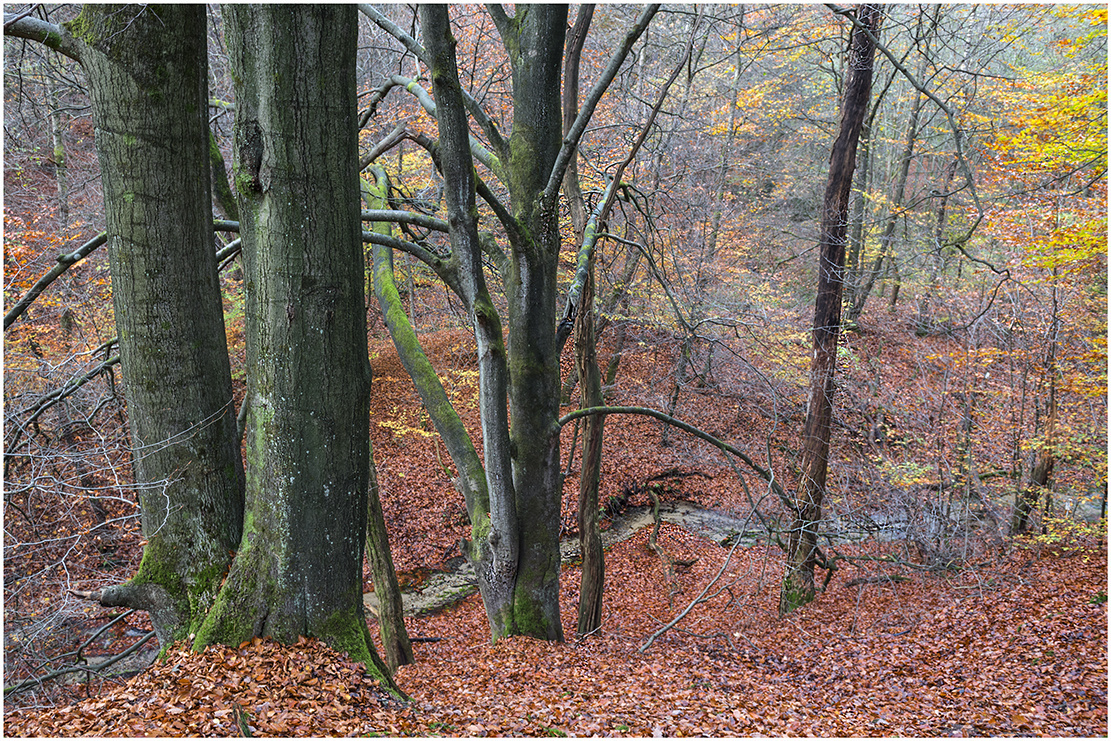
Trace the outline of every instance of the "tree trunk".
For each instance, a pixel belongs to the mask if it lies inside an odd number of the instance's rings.
[[[724,208],[724,195],[729,167],[732,162],[732,150],[736,135],[736,122],[742,74],[743,50],[741,31],[744,26],[744,5],[738,7],[735,67],[731,88],[732,94],[729,104],[730,109],[728,127],[721,149],[717,174],[712,200],[712,213],[705,254],[712,260],[717,254],[717,245]],[[693,75],[688,82],[688,90],[693,80]]]
[[[598,522],[598,500],[604,415],[590,416],[584,423],[577,518],[582,569],[576,633],[581,636],[593,633],[601,628],[601,611],[604,586],[604,558]],[[580,404],[582,408],[600,406],[602,402],[600,374],[597,362],[594,305],[594,258],[592,254],[575,321],[575,376],[581,379]],[[593,12],[593,6],[581,6],[577,19],[567,43],[568,49],[564,66],[563,110],[563,132],[567,134],[578,115],[578,73],[582,48]],[[573,157],[564,176],[563,191],[571,211],[576,244],[582,244],[587,225],[586,209],[577,174],[577,157]]]
[[[214,200],[229,220],[239,221],[239,210],[231,187],[228,181],[226,165],[215,136],[210,129],[209,134],[209,152]]]
[[[604,555],[598,522],[600,473],[604,415],[592,415],[583,421],[583,441],[577,518],[582,565],[582,574],[576,631],[581,637],[601,629],[601,613],[604,585]],[[580,408],[602,407],[601,379],[596,357],[593,302],[594,286],[594,268],[592,260],[582,292],[581,304],[576,319],[575,337],[576,365],[581,382]]]
[[[375,466],[372,455],[368,474],[370,479],[366,547],[379,604],[378,620],[386,661],[392,672],[400,665],[416,663],[404,622],[402,598],[394,567],[381,505]],[[388,319],[391,336],[396,337],[399,330],[393,326],[394,310],[401,312],[401,302],[393,282],[393,268],[390,250],[376,244],[372,249],[372,271],[375,287],[383,313]],[[387,207],[388,182],[384,172],[377,172],[375,184],[361,179],[363,198],[368,209],[382,209]],[[372,229],[389,234],[392,225],[375,223]],[[402,346],[397,349],[408,369],[410,362]],[[413,374],[414,382],[420,387],[420,375]],[[413,336],[412,343],[417,343],[414,335],[406,322],[406,327]],[[443,391],[437,377],[434,383]]]
[[[1057,422],[1057,400],[1056,369],[1057,337],[1060,326],[1057,286],[1053,285],[1051,318],[1046,355],[1044,361],[1044,373],[1047,383],[1044,425],[1035,424],[1035,430],[1043,432],[1045,439],[1034,453],[1028,485],[1019,491],[1013,516],[1011,530],[1012,535],[1028,530],[1030,514],[1035,510],[1042,492],[1046,494],[1046,510],[1048,514],[1050,499],[1049,480],[1055,465],[1054,446]],[[1057,279],[1056,268],[1053,279]],[[1043,533],[1046,526],[1043,520]]]
[[[377,618],[386,663],[392,673],[401,665],[415,664],[415,660],[404,620],[403,603],[389,544],[388,533],[385,524],[375,466],[371,455],[369,477],[366,541],[366,554],[370,566],[379,607]]]
[[[930,264],[929,275],[922,295],[917,303],[916,335],[923,336],[929,334],[933,327],[931,302],[934,294],[939,290],[939,273],[944,263],[942,249],[945,242],[945,231],[947,223],[947,203],[958,163],[955,157],[946,168],[946,176],[942,190],[932,192],[938,201],[936,213],[933,243],[928,258]]]
[[[793,507],[793,520],[788,535],[787,561],[779,605],[780,613],[786,613],[812,600],[815,596],[814,569],[817,559],[817,527],[821,517],[821,507],[827,479],[835,363],[840,326],[848,209],[857,144],[870,97],[875,45],[865,29],[876,35],[883,17],[881,6],[870,4],[859,8],[859,27],[854,24],[849,55],[850,76],[845,85],[840,132],[832,150],[827,187],[824,198],[820,240],[819,276],[813,330],[814,353],[811,368],[807,416],[803,433],[803,456],[800,477]]]
[[[848,251],[846,258],[847,275],[855,277],[858,273],[866,235],[865,224],[868,187],[871,171],[871,125],[869,120],[862,125],[859,147],[861,165],[859,177],[853,178],[856,185],[851,194],[851,230],[849,234]],[[850,299],[856,289],[854,280],[850,280],[845,287],[846,297]]]
[[[515,17],[502,29],[513,75],[513,123],[509,145],[508,184],[515,218],[524,228],[511,245],[509,273],[507,277],[509,389],[514,486],[522,545],[513,597],[515,632],[551,640],[563,640],[558,594],[560,559],[558,536],[562,489],[557,422],[559,415],[559,358],[555,332],[558,261],[560,246],[558,201],[545,202],[539,196],[546,187],[562,145],[560,80],[567,12],[566,5],[517,5]]]
[[[519,628],[514,594],[520,567],[520,551],[523,538],[518,511],[507,412],[509,373],[500,320],[486,288],[477,228],[476,187],[474,168],[469,146],[469,134],[455,59],[455,41],[451,34],[446,6],[421,5],[420,12],[421,25],[430,58],[440,137],[440,160],[443,171],[452,253],[459,267],[456,287],[470,313],[478,351],[479,377],[479,407],[484,440],[485,484],[467,504],[473,533],[463,545],[464,554],[475,568],[493,640],[520,633],[535,635],[531,627]]]
[[[349,655],[390,686],[388,671],[377,655],[363,614],[362,567],[368,502],[370,373],[366,340],[356,121],[355,57],[357,29],[355,6],[227,6],[224,15],[236,90],[234,178],[238,195],[246,279],[245,304],[248,380],[247,484],[244,534],[229,576],[196,641],[197,647],[216,642],[234,644],[258,635],[293,644],[301,636],[316,636]]]
[[[78,40],[96,117],[95,139],[102,173],[114,306],[133,449],[133,463],[147,542],[137,575],[126,584],[105,589],[100,595],[101,603],[147,609],[163,646],[194,631],[215,597],[242,531],[243,471],[239,451],[213,239],[208,171],[206,15],[203,6],[88,6],[67,28]]]
[[[43,75],[47,82],[50,110],[49,114],[53,149],[53,161],[57,191],[56,198],[57,202],[59,231],[64,234],[68,231],[70,219],[69,210],[69,182],[63,119],[63,103],[59,82],[51,75],[43,62]]]
[[[475,150],[508,190],[511,210],[483,183],[477,180],[447,6],[421,5],[420,17],[425,48],[417,54],[431,72],[435,103],[424,105],[437,119],[439,140],[434,149],[444,176],[451,258],[438,257],[416,244],[398,244],[428,263],[462,299],[471,317],[478,348],[480,417],[483,431],[485,490],[475,489],[468,503],[472,537],[462,544],[465,555],[474,566],[494,641],[513,634],[562,641],[559,608],[560,553],[558,539],[562,481],[559,465],[559,354],[573,322],[562,322],[557,336],[556,296],[560,237],[558,229],[558,187],[591,111],[659,6],[651,6],[643,12],[584,103],[584,108],[564,143],[560,123],[560,75],[567,16],[566,6],[517,5],[512,18],[496,3],[488,8],[508,53],[513,83],[513,130],[508,142],[472,100],[471,113],[485,130],[494,153],[475,144]],[[506,231],[510,248],[505,254],[491,242],[479,243],[475,197],[478,188]],[[483,268],[485,249],[498,267],[506,295],[508,340],[503,342],[502,324],[488,293]],[[383,20],[377,23],[411,47],[416,43]],[[452,454],[461,472],[470,470],[469,459]]]
[[[910,167],[918,134],[919,118],[923,96],[916,92],[912,105],[897,176],[895,190],[884,229],[880,238],[880,251],[862,284],[854,292],[845,317],[847,323],[855,323],[863,312],[868,298],[885,261],[897,276],[893,243],[895,229],[899,219],[905,212],[904,206],[906,186],[908,181]],[[897,300],[897,288],[892,300],[892,306]]]

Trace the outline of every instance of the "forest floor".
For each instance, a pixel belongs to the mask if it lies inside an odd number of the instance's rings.
[[[775,615],[778,560],[767,546],[736,550],[723,575],[722,589],[642,652],[646,639],[692,601],[721,568],[729,550],[665,523],[659,541],[678,558],[699,558],[689,570],[670,577],[642,531],[607,552],[606,622],[600,635],[553,645],[519,637],[490,645],[482,605],[476,594],[435,615],[408,618],[410,634],[440,641],[414,644],[417,664],[400,668],[396,681],[413,700],[406,704],[389,699],[358,667],[314,640],[286,649],[267,642],[194,654],[177,646],[150,670],[68,707],[18,710],[5,714],[5,736],[240,736],[237,715],[258,736],[358,735],[901,736],[1107,736],[1107,654],[1106,549],[1096,546],[1017,548],[987,569],[915,576],[904,582],[845,586],[849,575],[836,579],[817,601],[783,619]],[[566,568],[561,593],[565,632],[573,637],[578,572]]]
[[[846,542],[837,547],[842,560],[818,600],[782,618],[776,610],[783,563],[778,546],[763,539],[738,544],[664,521],[657,538],[671,565],[649,546],[650,526],[608,546],[603,628],[595,636],[574,637],[580,571],[573,561],[562,569],[561,608],[567,641],[558,645],[515,637],[491,646],[481,599],[474,593],[437,612],[407,616],[417,662],[399,669],[395,679],[411,701],[391,699],[353,663],[312,639],[287,648],[266,640],[194,654],[176,645],[149,669],[129,679],[101,680],[53,706],[6,707],[4,736],[344,736],[348,735],[539,736],[588,735],[617,736],[1107,736],[1107,556],[1105,535],[1085,528],[1011,540],[984,538],[958,569],[916,569],[913,548],[903,540]],[[462,507],[440,449],[387,342],[372,346],[375,374],[375,458],[397,566],[404,588],[419,593],[436,572],[454,569],[458,539],[467,533]],[[673,506],[685,502],[744,521],[751,495],[713,448],[675,435],[663,446],[659,424],[633,419],[607,423],[603,502],[617,510],[649,505],[649,491]],[[752,450],[764,450],[773,430],[795,426],[798,410],[783,406],[774,417],[752,412],[753,394],[737,394],[734,400],[693,393],[684,397],[681,416]],[[667,395],[659,359],[646,352],[628,356],[614,401],[662,407]],[[466,407],[476,384],[466,339],[456,331],[430,337],[430,352],[451,369],[442,374],[449,392]],[[573,536],[577,464],[568,461],[563,536]],[[563,444],[565,461],[575,433],[568,428]]]

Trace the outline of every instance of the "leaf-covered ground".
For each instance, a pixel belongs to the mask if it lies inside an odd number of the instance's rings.
[[[396,679],[412,701],[400,703],[377,688],[359,667],[312,639],[284,649],[268,641],[194,654],[175,646],[153,668],[128,680],[97,684],[86,699],[56,706],[7,709],[4,736],[354,735],[875,736],[1013,735],[1107,736],[1107,537],[1090,529],[1056,533],[1055,539],[961,541],[969,557],[963,570],[929,572],[874,560],[885,555],[913,563],[916,553],[904,542],[838,547],[842,555],[858,556],[855,566],[844,560],[819,600],[782,619],[776,611],[782,564],[779,548],[768,544],[733,551],[665,522],[658,543],[679,565],[670,569],[649,546],[649,529],[607,550],[604,625],[599,635],[573,639],[580,570],[572,563],[563,570],[561,604],[567,643],[555,645],[518,638],[490,645],[484,612],[477,594],[437,614],[408,618],[410,635],[430,640],[414,644],[418,664],[400,668]],[[445,568],[466,530],[462,501],[451,485],[447,459],[387,343],[371,348],[375,370],[374,446],[385,511],[402,583],[419,590],[430,569]],[[749,511],[747,495],[730,466],[711,447],[676,434],[662,446],[660,426],[646,419],[607,421],[602,500],[647,505],[649,485],[661,498],[682,498],[744,518]],[[781,400],[771,406],[736,369],[721,375],[712,394],[684,393],[678,415],[751,451],[765,451],[773,468],[789,470],[769,440],[799,426],[802,411]],[[468,425],[475,429],[473,352],[461,332],[427,334],[427,345]],[[629,352],[611,402],[665,407],[668,392],[666,351]],[[868,512],[873,492],[839,492],[830,510]],[[577,464],[570,463],[564,501],[565,537],[573,531]],[[702,595],[707,597],[642,652],[649,639]],[[565,430],[564,457],[572,449],[573,429]],[[909,356],[885,351],[885,362]],[[877,582],[886,573],[906,580]]]
[[[97,735],[116,736],[242,735],[239,721],[254,735],[516,735],[745,736],[754,735],[889,736],[991,735],[1106,736],[1107,728],[1106,550],[1099,546],[1060,549],[1016,548],[995,567],[972,572],[920,575],[903,582],[844,586],[852,574],[839,575],[817,602],[782,620],[774,615],[777,561],[769,548],[738,550],[721,575],[723,590],[640,653],[646,638],[688,604],[718,572],[729,551],[665,523],[660,542],[674,557],[699,561],[671,578],[643,532],[608,553],[607,620],[601,635],[557,645],[517,638],[490,645],[478,596],[433,616],[410,618],[411,634],[440,641],[416,643],[417,665],[400,669],[397,681],[413,699],[407,704],[389,698],[354,664],[314,640],[286,649],[267,641],[236,648],[212,648],[196,655],[177,647],[150,670],[99,696],[64,708],[13,711],[5,716],[5,736]],[[562,595],[566,630],[572,635],[578,573],[574,567],[566,569]]]

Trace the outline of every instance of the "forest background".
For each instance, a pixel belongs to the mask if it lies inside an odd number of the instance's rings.
[[[482,649],[482,607],[473,596],[445,614],[407,618],[410,633],[451,639],[417,647],[417,665],[398,670],[399,684],[429,705],[419,713],[368,700],[345,721],[397,732],[817,732],[932,735],[945,730],[1106,734],[1106,10],[1095,6],[907,6],[888,8],[855,175],[829,484],[823,511],[827,594],[789,619],[778,617],[779,538],[790,518],[749,471],[738,472],[711,447],[648,419],[609,417],[599,494],[604,522],[664,500],[689,502],[750,525],[723,544],[664,523],[608,550],[603,634],[538,663],[536,646],[516,640]],[[598,251],[596,316],[607,403],[656,408],[745,450],[782,481],[798,479],[817,273],[816,228],[846,72],[848,21],[825,6],[665,6],[603,97],[580,147],[579,179],[593,207],[661,100]],[[78,597],[134,574],[142,548],[125,404],[120,389],[107,258],[92,245],[105,220],[88,96],[79,66],[31,42],[5,39],[5,313],[56,265],[66,268],[16,321],[5,321],[5,681],[7,705],[34,708],[100,692],[121,713],[118,680],[82,670],[85,686],[38,681],[88,659],[154,646],[144,614],[102,608]],[[426,584],[430,571],[450,569],[469,524],[450,461],[394,350],[372,294],[369,258],[367,292],[375,464],[395,564],[405,586]],[[926,674],[946,668],[936,645],[940,632],[997,643],[996,681],[1025,689],[1013,696],[969,678],[969,690],[987,706],[935,690],[942,719],[903,697],[841,713],[884,651],[868,641],[881,633],[918,649],[905,660]],[[475,344],[460,304],[417,259],[398,254],[394,270],[402,302],[470,430],[478,429]],[[510,84],[493,20],[478,7],[451,9],[463,86],[501,122],[509,118]],[[443,207],[443,183],[424,147],[404,140],[379,158],[406,204],[435,214]],[[422,67],[391,37],[360,15],[359,88],[365,106],[386,71],[419,79]],[[230,162],[232,92],[218,9],[209,18],[211,125],[218,151]],[[391,93],[361,124],[363,157],[403,124],[414,139],[437,132],[412,97]],[[223,254],[220,273],[236,403],[245,388],[243,276],[234,254]],[[587,90],[640,9],[600,5],[582,50],[582,87]],[[630,674],[643,680],[624,693],[649,710],[585,711],[615,686],[630,652],[682,615]],[[562,536],[577,534],[579,426],[563,429]],[[784,675],[807,690],[769,714],[730,700],[746,682],[756,698]],[[248,724],[258,732],[294,731],[310,713],[277,714],[243,700]],[[479,676],[509,683],[523,701],[468,705],[451,698],[464,675],[478,696],[497,697]],[[206,660],[251,674],[272,657],[264,643]],[[564,208],[561,286],[572,284],[576,243],[570,206]],[[583,690],[567,678],[585,667],[612,670],[607,689]],[[145,721],[169,733],[186,698],[175,695]],[[573,347],[564,354],[565,412],[577,407]],[[231,704],[213,709],[206,732],[236,731]],[[32,13],[58,24],[76,15],[76,6],[37,6]],[[42,724],[125,716],[69,709],[73,716],[37,716]],[[416,35],[414,11],[392,5],[381,11]],[[574,565],[564,569],[560,600],[576,601]],[[822,661],[806,657],[806,635],[832,648]],[[836,666],[852,691],[811,675]],[[661,696],[702,710],[669,717]],[[949,622],[930,631],[918,614],[926,606]],[[668,654],[684,656],[682,678],[665,668]],[[35,732],[19,712],[5,724]],[[514,674],[506,667],[527,661],[538,669]],[[446,663],[465,644],[468,664]]]

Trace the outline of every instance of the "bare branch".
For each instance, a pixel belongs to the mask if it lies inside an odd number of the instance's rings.
[[[5,314],[3,327],[6,331],[13,322],[20,317],[45,289],[73,265],[107,242],[107,232],[102,232],[76,250],[56,257],[57,264],[37,281],[24,297],[20,300]]]
[[[426,51],[419,43],[370,4],[359,4],[358,9],[384,31],[399,41],[424,64],[426,68],[431,68]],[[467,91],[462,91],[464,105],[485,134],[491,145],[503,159],[508,150],[504,139],[493,122],[473,97]]]
[[[760,466],[744,452],[729,444],[690,424],[675,418],[665,413],[651,408],[628,406],[605,406],[579,409],[566,414],[557,421],[557,428],[561,428],[567,424],[579,418],[594,415],[627,414],[649,416],[681,429],[740,459],[758,475],[770,484],[778,496],[785,498],[786,494],[771,472]]]
[[[60,26],[28,16],[24,17],[14,14],[4,14],[4,34],[15,37],[36,41],[78,62],[82,62],[83,46]]]
[[[587,95],[576,119],[564,138],[563,145],[551,172],[549,180],[541,199],[544,203],[553,203],[558,194],[564,173],[577,150],[579,142],[602,96],[613,81],[635,43],[643,33],[658,10],[660,4],[653,4],[646,7],[613,56],[601,76]]]

